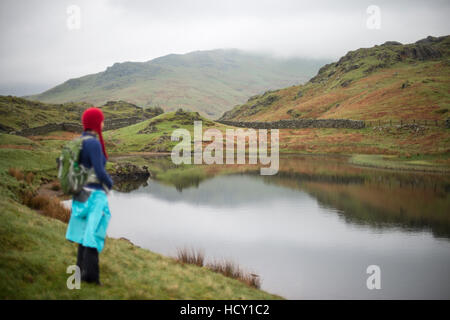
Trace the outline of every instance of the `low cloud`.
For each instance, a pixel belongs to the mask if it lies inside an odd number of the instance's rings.
[[[131,61],[145,61],[167,54],[219,48],[236,48],[269,53],[278,56],[293,56],[337,59],[348,51],[392,40],[408,43],[430,35],[439,36],[449,34],[450,24],[447,17],[450,7],[449,1],[396,1],[379,1],[375,3],[371,1],[313,1],[281,0],[237,1],[233,0],[159,1],[31,1],[0,1],[0,33],[1,37],[0,58],[0,94],[24,95],[42,91],[71,78],[102,71],[108,66],[116,62]],[[381,28],[373,31],[365,26],[368,16],[366,10],[369,5],[377,5],[381,11]],[[68,15],[66,11],[69,5],[77,5],[81,10],[81,29],[71,30],[67,27]]]

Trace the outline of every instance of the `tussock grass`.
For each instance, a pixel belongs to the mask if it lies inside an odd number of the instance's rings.
[[[44,215],[61,221],[67,223],[69,220],[71,211],[62,205],[59,199],[55,197],[51,197],[44,195],[37,195],[29,200],[26,204],[31,208],[38,210]]]
[[[35,173],[30,172],[26,174],[25,179],[26,182],[31,185],[33,183],[35,175],[33,174]]]
[[[27,184],[31,185],[33,183],[35,176],[33,172],[29,172],[26,174],[24,174],[21,170],[16,168],[10,167],[8,170],[9,175],[13,177],[17,180],[20,181],[24,180]]]
[[[191,248],[192,249],[184,248],[181,248],[177,249],[177,260],[182,263],[191,264],[196,265],[202,267],[204,264],[204,252],[200,250],[197,251]]]
[[[19,181],[24,179],[24,175],[22,171],[16,168],[9,168],[8,172],[9,174],[10,175],[15,178]]]
[[[25,201],[23,202],[31,208],[38,210],[42,210],[48,204],[49,200],[49,198],[45,196],[39,195],[37,195],[28,200],[30,201],[24,200]]]
[[[176,260],[183,264],[192,264],[201,267],[205,267],[210,270],[214,272],[222,274],[227,277],[239,280],[249,286],[259,289],[261,285],[261,281],[259,276],[253,273],[250,273],[246,271],[237,264],[232,261],[228,260],[215,260],[212,262],[205,264],[205,256],[203,251],[184,247],[186,248],[179,248],[177,251],[177,255]]]
[[[51,190],[55,191],[59,191],[61,188],[59,181],[54,181],[51,186]]]
[[[52,197],[48,202],[47,206],[44,207],[44,214],[48,216],[59,220],[66,223],[68,222],[70,218],[71,210],[63,206],[58,198],[54,197]]]
[[[236,279],[252,287],[260,289],[261,283],[260,277],[256,274],[247,272],[241,268],[238,264],[228,260],[221,260],[223,261],[218,260],[213,262],[206,265],[207,268],[211,270],[222,274],[228,277]]]

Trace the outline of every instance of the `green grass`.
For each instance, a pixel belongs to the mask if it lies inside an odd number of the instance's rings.
[[[33,141],[23,137],[1,134],[0,137],[0,194],[10,197],[11,199],[20,200],[20,196],[24,194],[27,190],[33,192],[38,188],[42,178],[47,179],[56,177],[56,161],[59,151],[52,146],[40,145]],[[29,185],[22,181],[18,181],[7,173],[10,168],[15,168],[25,173],[32,172],[35,176],[33,184]],[[18,146],[32,147],[32,150],[27,150],[11,148],[12,142],[16,142]]]
[[[356,165],[373,167],[390,169],[401,170],[429,171],[450,172],[450,166],[434,161],[435,159],[432,158],[410,159],[404,157],[400,157],[393,155],[374,155],[356,154],[351,156],[349,162]]]
[[[425,127],[423,131],[417,132],[413,129],[405,128],[400,128],[388,125],[388,126],[360,129],[336,129],[332,128],[324,129],[309,129],[287,130],[280,130],[280,153],[307,153],[330,154],[344,154],[348,155],[357,154],[366,154],[395,155],[399,157],[404,157],[404,160],[417,155],[430,157],[434,157],[437,163],[438,158],[448,165],[450,137],[450,131],[444,128],[430,127]]]
[[[194,121],[202,121],[202,125],[203,129],[213,126],[221,130],[227,127],[200,116],[195,112],[185,112],[182,114],[177,114],[177,112],[169,112],[151,119],[113,131],[106,132],[104,138],[108,140],[110,153],[146,152],[171,152],[172,148],[180,142],[175,141],[171,142],[171,136],[172,132],[179,128],[187,129],[191,133],[192,144],[193,142],[193,135]]]
[[[106,119],[121,118],[125,118],[137,116],[141,116],[149,118],[156,116],[163,113],[163,110],[160,108],[152,107],[146,108],[142,108],[130,103],[121,100],[119,101],[109,101],[101,107]]]
[[[0,145],[6,145],[25,146],[29,146],[31,147],[36,145],[37,144],[33,141],[25,137],[15,135],[7,134],[0,133]]]

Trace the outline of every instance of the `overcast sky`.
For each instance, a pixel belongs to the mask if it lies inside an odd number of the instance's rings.
[[[220,48],[235,48],[252,51],[260,51],[283,57],[295,56],[337,59],[350,50],[381,44],[389,39],[409,44],[429,35],[438,36],[450,34],[450,1],[394,1],[362,0],[344,1],[256,0],[197,0],[191,1],[173,0],[151,1],[92,0],[86,1],[0,0],[0,94],[22,95],[41,92],[69,79],[102,71],[115,62],[134,61],[145,61],[168,54]],[[376,5],[380,10],[379,20],[376,11],[366,11],[370,5]],[[76,12],[67,10],[71,5],[76,5],[80,10],[79,21]]]

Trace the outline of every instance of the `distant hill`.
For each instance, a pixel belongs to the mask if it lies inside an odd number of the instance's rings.
[[[323,66],[315,77],[303,85],[292,86],[281,90],[269,91],[261,95],[253,96],[244,104],[224,113],[222,120],[264,121],[299,118],[327,118],[376,119],[419,119],[436,120],[448,118],[450,114],[450,36],[436,37],[431,36],[413,43],[404,45],[393,40],[370,48],[363,48],[351,51],[337,61]]]
[[[12,96],[0,96],[0,132],[8,132],[41,126],[50,123],[72,122],[77,123],[81,123],[81,116],[83,111],[92,105],[83,102],[77,103],[51,104],[34,101]],[[109,101],[101,107],[106,120],[134,117],[140,117],[147,119],[161,114],[163,111],[157,108],[151,108],[143,109],[133,104],[122,101]]]
[[[186,54],[172,54],[144,62],[132,62],[116,63],[102,72],[68,80],[62,84],[40,94],[26,97],[25,98],[51,103],[78,102],[82,101],[99,105],[111,100],[124,100],[142,107],[153,106],[160,106],[166,111],[176,110],[180,107],[198,112],[211,118],[217,118],[225,111],[231,109],[234,105],[244,103],[249,96],[271,89],[281,88],[290,85],[304,83],[314,75],[321,65],[329,61],[300,59],[298,58],[284,59],[249,53],[233,49],[219,49],[208,51],[198,51]]]

